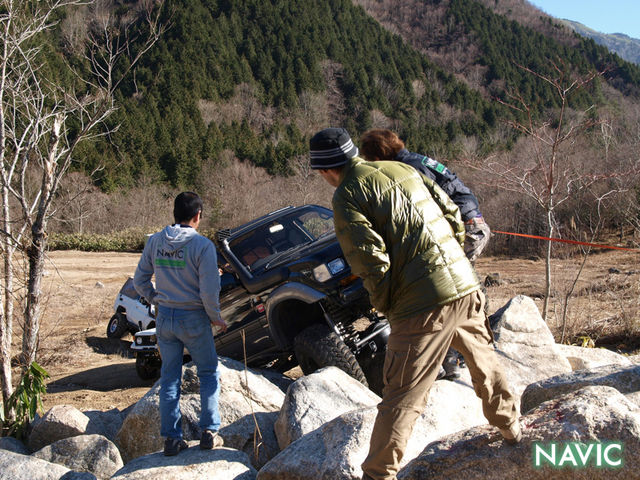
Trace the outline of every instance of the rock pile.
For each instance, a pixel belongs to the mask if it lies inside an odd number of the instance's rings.
[[[154,385],[143,398],[124,412],[80,411],[68,405],[55,406],[33,424],[26,445],[12,438],[0,438],[0,479],[161,479],[270,480],[359,479],[380,398],[343,372],[331,366],[294,382],[274,373],[248,370],[239,362],[221,358],[221,384],[220,407],[225,447],[207,451],[198,449],[199,385],[194,366],[184,366],[181,405],[184,437],[191,447],[175,457],[163,457],[159,427],[158,384]],[[427,407],[419,419],[410,441],[397,479],[590,478],[632,478],[640,467],[640,357],[627,357],[605,350],[556,345],[532,300],[519,295],[491,317],[498,353],[513,390],[521,400],[523,441],[515,447],[506,445],[496,429],[487,425],[467,371],[457,381],[437,381],[431,391]],[[585,445],[612,440],[623,444],[623,467],[614,470],[591,465],[581,468],[534,468],[532,452],[536,444],[581,442]]]

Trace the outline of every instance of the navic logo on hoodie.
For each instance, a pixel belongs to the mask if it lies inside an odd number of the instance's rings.
[[[160,247],[156,249],[155,265],[159,267],[180,268],[185,268],[186,264],[184,259],[186,250],[186,247],[177,250],[167,251]]]

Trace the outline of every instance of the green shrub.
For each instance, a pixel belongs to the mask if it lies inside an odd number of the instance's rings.
[[[100,252],[105,251],[125,252],[140,251],[143,249],[147,236],[147,232],[141,229],[133,228],[117,232],[113,232],[108,234],[72,234],[54,233],[49,235],[49,246],[51,250],[74,250]]]
[[[42,395],[46,393],[46,386],[45,381],[50,375],[34,361],[25,372],[15,390],[0,410],[0,419],[2,422],[2,436],[13,436],[19,439],[23,439],[25,435],[27,426],[35,417],[38,410],[43,411],[42,399]],[[13,411],[14,417],[10,416]]]

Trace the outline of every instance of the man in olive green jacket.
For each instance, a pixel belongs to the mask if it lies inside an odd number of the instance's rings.
[[[450,345],[462,353],[469,368],[476,393],[482,400],[484,413],[491,424],[497,427],[507,443],[516,443],[522,438],[517,409],[493,347],[493,338],[483,307],[484,299],[475,273],[463,250],[465,231],[458,208],[440,188],[411,167],[397,162],[367,162],[361,159],[346,130],[339,128],[329,128],[317,133],[310,141],[310,166],[319,172],[327,182],[336,188],[332,201],[336,235],[353,273],[361,277],[375,307],[387,316],[391,327],[384,367],[384,388],[370,443],[370,451],[363,465],[364,479],[385,480],[394,479],[415,421],[425,407],[429,390]]]

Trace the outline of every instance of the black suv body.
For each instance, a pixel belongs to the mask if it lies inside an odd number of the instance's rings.
[[[360,278],[353,276],[334,235],[332,211],[314,204],[280,209],[236,228],[218,231],[215,240],[220,268],[222,272],[220,301],[222,317],[228,324],[227,332],[214,335],[218,355],[245,361],[252,366],[276,366],[284,370],[297,362],[305,375],[325,366],[337,366],[379,393],[382,386],[381,369],[389,331],[388,321],[372,308]],[[138,372],[141,376],[155,376],[159,363],[153,331],[137,332],[132,347],[136,352]]]

